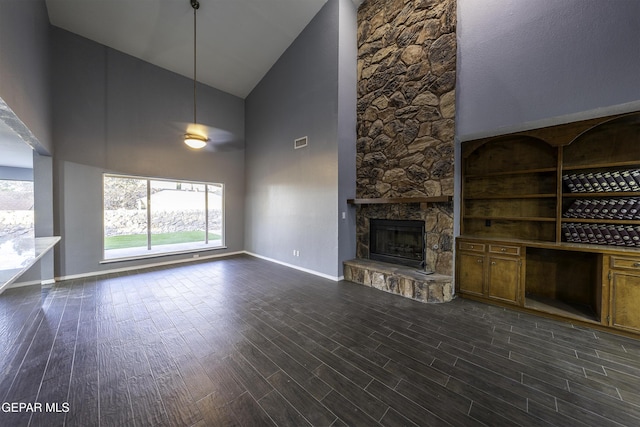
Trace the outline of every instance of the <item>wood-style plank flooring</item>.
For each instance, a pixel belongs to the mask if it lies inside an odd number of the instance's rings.
[[[462,299],[445,304],[424,304],[348,282],[337,283],[248,256],[236,257],[59,283],[43,299],[41,311],[32,312],[41,295],[27,288],[7,290],[0,298],[0,426],[373,426],[377,425],[400,426],[514,426],[640,426],[640,341]],[[10,403],[42,403],[41,411],[8,412]],[[34,318],[33,325],[24,325],[25,319]]]

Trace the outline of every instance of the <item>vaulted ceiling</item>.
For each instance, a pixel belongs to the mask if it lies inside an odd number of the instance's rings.
[[[197,12],[197,77],[198,81],[242,98],[246,97],[328,0],[199,0],[200,6]],[[189,78],[193,78],[193,55],[194,11],[189,0],[45,0],[51,24]],[[0,122],[0,148],[3,166],[31,168],[31,149],[14,133]],[[357,8],[364,0],[351,0]]]
[[[197,12],[197,77],[198,81],[240,97],[245,98],[287,48],[328,0],[199,0],[200,6]],[[194,11],[189,0],[46,0],[51,24],[179,74],[193,78],[193,61]],[[363,0],[352,0],[357,6]]]

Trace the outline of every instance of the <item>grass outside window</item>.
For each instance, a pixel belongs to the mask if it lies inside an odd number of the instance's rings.
[[[185,231],[183,232],[156,234],[152,235],[152,243],[155,245],[162,245],[196,242],[204,242],[205,235],[205,231]],[[106,250],[145,247],[147,246],[147,234],[137,234],[135,235],[124,235],[105,237],[104,246]],[[221,239],[220,234],[209,233],[209,240],[217,240]]]

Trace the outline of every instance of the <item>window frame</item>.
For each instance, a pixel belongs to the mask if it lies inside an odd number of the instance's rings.
[[[209,182],[170,178],[164,178],[104,172],[102,176],[102,221],[101,246],[102,258],[100,263],[103,264],[142,259],[156,258],[176,255],[194,253],[227,249],[226,242],[226,185],[221,182]],[[151,246],[151,238],[152,234],[151,225],[151,217],[153,208],[151,204],[151,185],[152,181],[161,181],[173,183],[204,185],[205,203],[204,207],[205,213],[205,241],[197,245],[207,245],[207,247],[196,247],[176,250],[158,251],[157,248],[154,252],[143,254],[143,253],[127,256],[107,258],[105,246],[105,227],[106,223],[105,212],[105,183],[107,177],[114,178],[146,180],[147,226],[147,251],[153,250]],[[210,229],[209,218],[209,186],[215,186],[221,188],[221,235],[220,244],[216,246],[208,246],[211,241],[208,234]],[[156,248],[162,245],[156,245]]]

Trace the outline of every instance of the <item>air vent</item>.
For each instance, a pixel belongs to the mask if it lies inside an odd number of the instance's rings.
[[[297,149],[306,147],[308,144],[308,137],[306,136],[304,137],[298,138],[294,140],[294,149]]]

